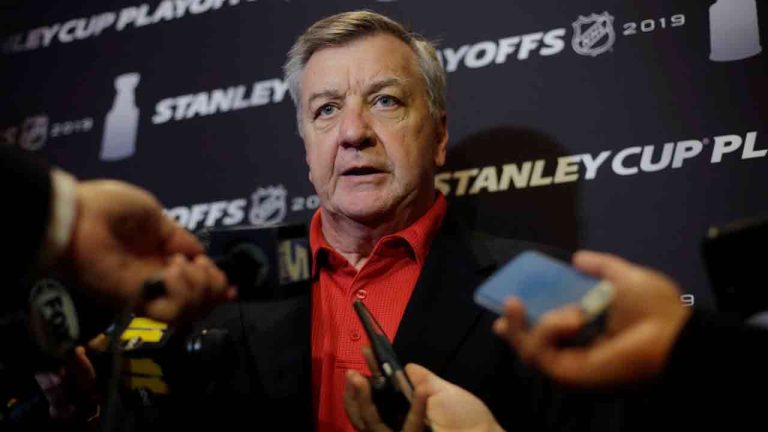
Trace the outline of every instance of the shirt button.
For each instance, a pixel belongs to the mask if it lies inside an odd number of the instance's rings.
[[[367,296],[367,291],[364,289],[360,289],[355,292],[355,296],[359,299],[362,300],[366,298]]]
[[[361,334],[355,331],[350,334],[350,339],[353,341],[359,341],[361,338]]]

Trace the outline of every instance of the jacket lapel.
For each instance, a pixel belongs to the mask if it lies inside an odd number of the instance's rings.
[[[460,228],[459,224],[446,217],[443,227],[435,238],[397,332],[393,346],[403,364],[414,362],[422,365],[439,374],[446,366],[483,312],[474,302],[473,295],[475,288],[496,268],[496,264],[482,245],[474,243],[469,234]]]

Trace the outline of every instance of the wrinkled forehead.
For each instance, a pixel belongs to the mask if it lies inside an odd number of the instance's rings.
[[[382,80],[396,78],[399,83],[408,86],[421,85],[416,54],[404,41],[387,34],[377,34],[356,39],[344,45],[324,48],[315,51],[306,63],[300,84],[302,103],[306,102],[314,92],[332,90],[342,92],[362,92],[369,86]]]

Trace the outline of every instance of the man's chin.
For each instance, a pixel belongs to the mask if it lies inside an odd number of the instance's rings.
[[[337,206],[338,213],[357,222],[368,225],[374,223],[378,223],[383,222],[392,217],[392,210],[387,206],[383,200],[364,200],[349,200]]]

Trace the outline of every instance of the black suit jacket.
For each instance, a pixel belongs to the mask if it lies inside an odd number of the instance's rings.
[[[30,271],[35,263],[44,240],[50,212],[51,186],[48,167],[30,155],[16,149],[0,145],[0,186],[3,203],[0,212],[0,227],[3,231],[5,251],[1,268],[5,287],[14,287],[14,289],[3,289],[0,295],[0,312],[16,310],[26,299],[26,294],[16,288]]]
[[[507,261],[525,250],[534,249],[568,260],[569,256],[560,250],[522,241],[500,238],[467,230],[449,213],[443,226],[434,240],[425,264],[394,340],[394,348],[403,363],[413,362],[423,365],[445,379],[466,389],[481,398],[491,409],[499,422],[508,430],[611,430],[620,415],[619,406],[608,397],[576,393],[557,387],[521,363],[513,351],[490,330],[496,315],[476,305],[473,299],[474,291],[482,282]]]
[[[495,315],[474,304],[473,293],[477,286],[510,258],[527,249],[534,248],[563,257],[561,252],[524,242],[498,238],[466,230],[449,213],[433,243],[394,340],[393,346],[403,364],[415,361],[483,399],[503,426],[511,430],[611,430],[622,413],[610,399],[574,393],[556,387],[523,365],[505,343],[490,331]],[[300,297],[269,303],[227,305],[214,312],[204,326],[229,328],[237,352],[224,366],[204,367],[213,372],[203,394],[188,392],[207,407],[212,425],[223,426],[216,419],[228,419],[224,428],[249,429],[262,424],[279,424],[283,430],[312,430],[310,330],[311,300],[308,293]]]
[[[653,415],[658,418],[664,418],[666,423],[677,430],[749,430],[765,423],[765,392],[768,387],[768,355],[765,349],[768,344],[768,331],[764,328],[753,327],[742,322],[707,311],[696,309],[682,329],[671,351],[664,370],[654,391]]]

